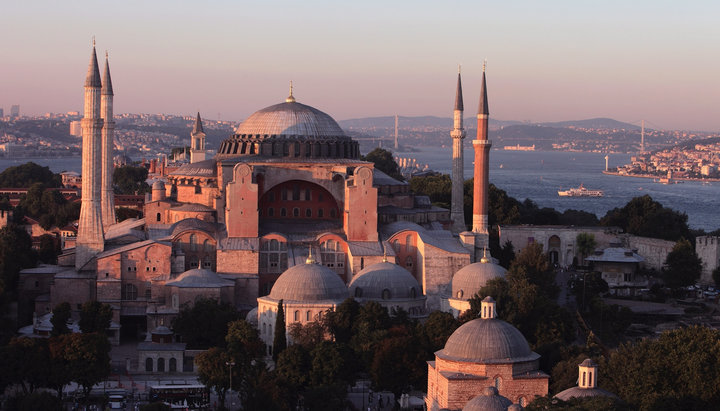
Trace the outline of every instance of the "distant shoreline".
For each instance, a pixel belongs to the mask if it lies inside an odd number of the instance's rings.
[[[623,177],[631,177],[642,178],[657,179],[666,178],[661,176],[644,174],[631,174],[608,171],[603,170],[602,173],[607,175],[611,175]],[[720,178],[704,178],[678,177],[672,177],[671,180],[686,181],[709,182],[720,182]]]

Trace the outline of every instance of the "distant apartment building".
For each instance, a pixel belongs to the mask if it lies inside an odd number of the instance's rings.
[[[10,117],[13,118],[18,118],[20,115],[20,106],[18,105],[12,105],[11,108],[10,113]]]
[[[70,134],[77,137],[82,137],[82,132],[81,121],[71,121],[70,124]]]

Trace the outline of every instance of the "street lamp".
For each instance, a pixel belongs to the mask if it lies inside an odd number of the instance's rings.
[[[232,387],[232,368],[235,364],[235,362],[231,361],[225,362],[229,369],[229,384],[228,397],[232,396],[231,395]]]

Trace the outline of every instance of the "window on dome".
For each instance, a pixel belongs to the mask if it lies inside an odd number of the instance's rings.
[[[415,298],[417,297],[417,292],[415,288],[413,287],[411,287],[410,290],[410,297],[414,299]]]
[[[308,188],[306,188],[305,191],[305,200],[307,201],[311,201],[311,190]]]
[[[382,298],[383,300],[387,300],[391,298],[391,293],[389,289],[383,289],[382,294]]]
[[[362,288],[358,287],[356,288],[355,289],[355,297],[358,298],[362,297]]]

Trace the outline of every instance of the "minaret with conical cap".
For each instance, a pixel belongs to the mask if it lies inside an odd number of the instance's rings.
[[[489,116],[487,92],[486,86],[485,63],[483,66],[481,89],[477,119],[477,134],[476,138],[473,142],[474,152],[474,172],[473,209],[472,232],[480,234],[488,235],[488,205],[489,183],[489,152],[492,144],[488,137],[488,124]]]
[[[81,122],[83,138],[82,147],[82,198],[76,245],[75,265],[78,270],[82,267],[96,254],[104,250],[104,240],[101,209],[101,146],[103,122],[101,115],[101,80],[95,48],[93,40],[93,48],[84,88],[84,116]]]
[[[463,171],[464,163],[463,144],[466,134],[463,124],[463,113],[464,109],[462,91],[460,70],[458,67],[458,74],[454,110],[454,126],[451,134],[453,145],[452,171],[451,212],[451,219],[453,223],[452,231],[461,232],[466,230],[464,214],[463,193],[464,178]]]
[[[192,130],[191,135],[190,163],[194,163],[206,160],[205,143],[205,135],[201,119],[199,112],[198,111],[195,123]]]
[[[106,51],[104,76],[102,81],[101,100],[101,115],[104,121],[102,131],[101,156],[101,206],[103,227],[106,229],[110,226],[116,223],[114,203],[114,194],[112,181],[114,168],[113,163],[114,134],[115,124],[113,116],[113,90],[109,66],[108,55]]]

